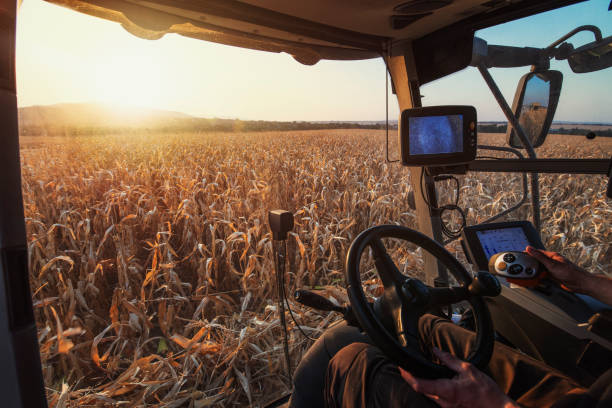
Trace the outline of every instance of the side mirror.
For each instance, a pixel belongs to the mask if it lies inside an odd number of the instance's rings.
[[[578,73],[584,73],[602,70],[611,66],[612,66],[612,36],[590,43],[574,50],[568,54],[567,59],[569,65],[573,72]]]
[[[534,148],[543,144],[550,128],[559,100],[563,77],[561,72],[550,70],[531,72],[523,76],[519,82],[513,104],[513,111],[524,133]],[[524,148],[523,144],[513,128],[508,126],[507,136],[508,144],[515,148]]]

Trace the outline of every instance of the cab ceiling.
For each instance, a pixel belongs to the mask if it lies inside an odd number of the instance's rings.
[[[240,47],[273,52],[287,52],[303,64],[313,64],[322,59],[352,60],[378,57],[393,43],[408,40],[416,40],[449,28],[463,25],[464,29],[471,30],[573,3],[578,1],[488,0],[311,0],[301,1],[271,0],[45,0],[84,13],[120,23],[130,33],[146,39],[157,39],[168,33],[175,33],[194,38]]]

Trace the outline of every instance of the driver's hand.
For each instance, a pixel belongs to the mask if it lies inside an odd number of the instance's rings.
[[[587,271],[577,266],[558,253],[554,252],[537,249],[531,246],[527,246],[526,252],[538,260],[549,272],[552,278],[560,283],[570,290],[582,293],[586,290],[582,287],[590,275]]]
[[[443,364],[457,372],[456,376],[452,379],[429,380],[416,378],[400,367],[400,372],[403,379],[410,384],[415,391],[426,395],[443,408],[451,407],[480,408],[489,408],[493,407],[506,408],[518,408],[518,405],[505,395],[492,379],[472,365],[455,357],[450,354],[434,348],[434,352]]]

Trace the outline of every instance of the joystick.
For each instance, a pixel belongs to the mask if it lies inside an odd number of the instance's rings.
[[[495,254],[490,258],[488,266],[490,273],[504,278],[511,283],[526,287],[532,287],[537,286],[541,279],[545,277],[546,271],[544,267],[536,259],[524,252],[514,251],[508,251]]]

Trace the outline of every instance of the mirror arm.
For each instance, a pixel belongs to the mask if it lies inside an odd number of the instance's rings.
[[[547,47],[546,46],[546,50],[551,50],[566,40],[578,33],[584,31],[589,31],[593,33],[596,41],[601,41],[603,37],[600,30],[597,26],[591,25],[583,25],[571,31],[554,42]]]
[[[506,117],[509,123],[515,130],[527,152],[529,158],[535,159],[536,155],[532,145],[526,136],[518,121],[497,85],[488,70],[488,68],[481,63],[477,67]]]
[[[536,66],[540,69],[548,69],[550,56],[546,50],[532,47],[520,47],[497,45],[488,45],[486,41],[478,37],[474,37],[471,65],[476,67],[483,65],[488,68],[508,68],[528,66],[532,65]]]
[[[530,159],[537,159],[534,149],[524,132],[518,121],[497,85],[485,65],[481,62],[477,67],[490,89],[511,126],[513,127],[526,150]],[[541,224],[540,217],[539,189],[538,174],[532,172],[531,177],[532,203],[533,219],[535,228],[539,233]]]

